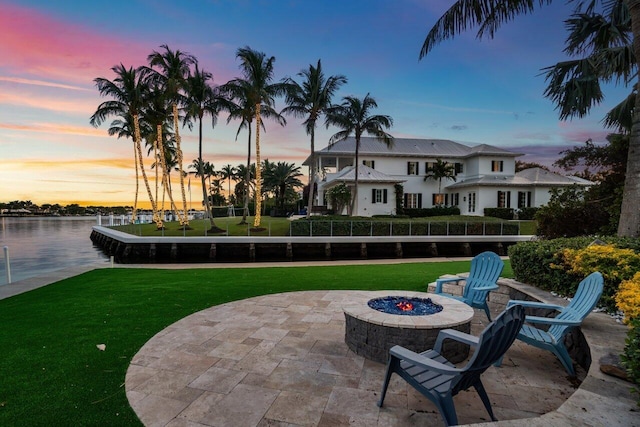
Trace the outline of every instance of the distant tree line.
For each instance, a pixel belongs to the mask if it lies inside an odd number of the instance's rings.
[[[47,203],[39,205],[33,203],[29,200],[26,201],[16,200],[8,202],[0,202],[0,214],[6,215],[11,214],[65,216],[107,214],[124,215],[132,211],[132,206],[81,206],[77,203],[64,205]]]

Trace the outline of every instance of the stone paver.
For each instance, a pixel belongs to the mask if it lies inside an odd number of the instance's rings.
[[[406,426],[440,424],[441,419],[434,405],[394,375],[383,409],[376,406],[385,370],[385,365],[364,359],[350,351],[344,343],[344,319],[341,306],[354,297],[361,298],[365,291],[313,291],[263,296],[213,307],[183,319],[156,335],[134,357],[127,373],[126,388],[130,404],[145,425],[256,426]],[[553,355],[516,342],[507,355],[501,368],[490,367],[483,378],[497,417],[502,420],[536,417],[557,409],[576,390]],[[460,423],[480,423],[490,420],[475,391],[467,391],[454,398]],[[478,334],[485,325],[484,314],[477,312],[472,321],[472,333]]]

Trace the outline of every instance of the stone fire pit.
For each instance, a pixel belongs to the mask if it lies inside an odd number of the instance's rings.
[[[420,352],[433,348],[435,341],[440,330],[449,328],[469,333],[471,321],[474,314],[473,309],[465,304],[453,299],[430,293],[398,291],[375,291],[362,296],[352,298],[343,304],[346,324],[345,341],[349,348],[357,354],[371,360],[383,363],[387,362],[389,349],[395,345],[400,345],[413,351]],[[385,313],[375,310],[368,305],[370,300],[389,296],[398,297],[429,299],[436,304],[442,306],[442,311],[433,314],[423,315],[402,315]],[[453,363],[460,362],[467,358],[469,350],[468,346],[448,339],[443,346],[443,355]]]

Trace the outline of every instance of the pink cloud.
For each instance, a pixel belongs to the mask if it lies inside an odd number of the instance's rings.
[[[67,134],[97,137],[110,137],[105,129],[95,129],[88,126],[84,127],[75,126],[63,124],[48,123],[44,123],[24,125],[7,123],[0,123],[0,129],[29,132],[39,132],[57,134]]]
[[[42,109],[59,112],[78,114],[88,117],[92,114],[98,106],[99,102],[95,100],[85,99],[75,99],[67,97],[43,96],[42,94],[26,93],[21,91],[17,92],[13,92],[5,90],[0,95],[0,104],[16,106],[22,106],[31,108]]]
[[[146,46],[141,46],[130,40],[123,40],[98,34],[80,25],[52,18],[34,9],[4,3],[0,5],[0,37],[3,41],[0,45],[0,55],[3,59],[4,72],[20,75],[27,75],[42,79],[80,84],[92,85],[93,77],[108,75],[110,67],[122,61],[125,65],[138,65],[143,63],[150,49]]]

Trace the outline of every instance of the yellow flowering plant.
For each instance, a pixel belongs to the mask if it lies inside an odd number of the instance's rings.
[[[640,272],[637,272],[631,279],[621,282],[615,297],[617,307],[624,313],[624,321],[628,324],[632,319],[640,317]]]

